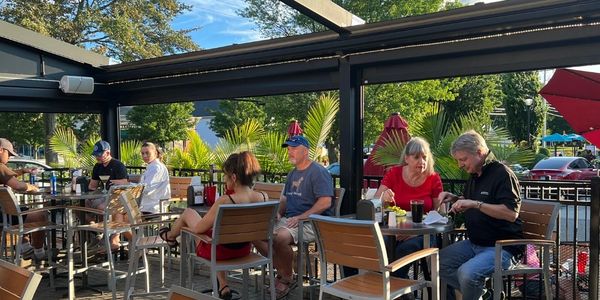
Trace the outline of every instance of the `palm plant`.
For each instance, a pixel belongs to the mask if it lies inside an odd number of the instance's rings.
[[[79,142],[71,128],[57,127],[54,133],[50,140],[50,145],[51,149],[62,157],[64,161],[64,166],[68,168],[82,168],[90,173],[97,159],[92,155],[94,144],[102,138],[96,132],[89,136],[86,140]],[[127,141],[120,144],[121,161],[128,166],[141,166],[143,162],[140,155],[141,143],[138,141]]]
[[[215,159],[213,152],[210,148],[200,137],[195,130],[189,130],[187,133],[187,138],[189,142],[185,148],[186,149],[175,149],[167,155],[166,164],[173,168],[180,169],[207,169],[210,165],[214,163]]]
[[[310,153],[309,155],[312,160],[317,160],[320,153],[322,153],[320,149],[324,143],[330,132],[335,120],[335,118],[339,109],[339,100],[331,93],[321,95],[315,104],[312,105],[307,114],[307,119],[303,122],[304,126],[304,135],[310,143]]]
[[[451,122],[443,108],[436,108],[422,120],[413,122],[411,131],[413,136],[420,136],[427,140],[430,144],[432,154],[435,159],[435,169],[444,179],[465,179],[469,175],[460,169],[450,152],[452,142],[465,131],[472,129],[482,134],[496,159],[508,164],[516,163],[525,164],[532,162],[535,158],[535,153],[529,149],[522,149],[505,141],[509,141],[507,129],[501,128],[493,128],[481,123],[477,117],[472,114],[467,114]],[[386,166],[400,164],[400,158],[403,148],[400,137],[396,135],[389,138],[377,151],[374,157],[375,163]]]

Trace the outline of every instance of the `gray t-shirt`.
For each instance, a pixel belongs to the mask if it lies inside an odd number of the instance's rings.
[[[286,205],[286,217],[292,217],[300,215],[312,207],[319,197],[327,196],[332,197],[332,206],[321,214],[328,216],[333,215],[333,199],[334,195],[332,178],[328,171],[322,166],[312,161],[308,168],[301,170],[293,169],[287,176],[286,184],[284,190],[284,194],[287,200]]]

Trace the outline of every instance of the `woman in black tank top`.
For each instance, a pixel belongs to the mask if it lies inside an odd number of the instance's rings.
[[[218,206],[222,204],[236,204],[260,202],[266,201],[267,197],[262,193],[258,193],[252,190],[255,176],[260,172],[260,166],[254,155],[247,151],[230,155],[221,168],[225,174],[224,179],[226,185],[226,189],[234,191],[233,195],[222,195],[209,210],[205,216],[201,217],[196,210],[188,208],[184,210],[180,218],[176,220],[171,229],[163,227],[160,231],[161,238],[167,242],[173,247],[177,246],[176,237],[180,235],[182,227],[187,227],[192,229],[197,233],[212,236],[212,227],[215,219]],[[198,256],[208,259],[213,255],[217,255],[217,260],[224,259],[228,259],[247,256],[250,252],[251,248],[251,243],[236,243],[217,246],[217,253],[211,253],[211,245],[201,242],[197,242],[196,252]],[[231,291],[227,285],[227,277],[225,272],[218,272],[217,276],[220,288],[218,292],[221,299],[231,299]]]

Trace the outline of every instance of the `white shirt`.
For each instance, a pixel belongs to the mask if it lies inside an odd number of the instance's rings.
[[[171,193],[169,182],[169,175],[168,170],[164,164],[158,159],[156,159],[148,164],[144,173],[141,178],[140,183],[146,184],[145,185],[143,196],[141,202],[140,210],[143,212],[159,213],[159,204],[161,199],[170,199]]]

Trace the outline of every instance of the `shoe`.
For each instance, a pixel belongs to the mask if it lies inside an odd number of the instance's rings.
[[[276,284],[275,288],[276,294],[276,299],[281,299],[286,297],[290,292],[292,290],[296,287],[297,282],[292,278],[290,279],[286,279],[282,277],[278,277],[276,280]]]
[[[176,248],[179,244],[179,243],[176,239],[174,240],[168,239],[168,233],[170,230],[170,228],[166,227],[164,227],[159,230],[159,237],[168,244],[170,248]]]
[[[230,290],[228,285],[224,285],[220,290],[219,288],[218,295],[219,293],[219,298],[222,299],[231,300],[232,298],[232,294],[231,290]],[[224,290],[227,289],[227,291]]]

